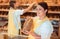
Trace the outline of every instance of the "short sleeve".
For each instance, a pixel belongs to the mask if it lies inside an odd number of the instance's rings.
[[[14,14],[17,15],[22,15],[24,12],[24,10],[15,10]]]

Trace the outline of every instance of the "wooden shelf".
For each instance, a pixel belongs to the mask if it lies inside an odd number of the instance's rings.
[[[9,5],[9,3],[0,3],[0,5]]]
[[[48,11],[48,13],[52,13],[54,14],[57,13],[55,14],[60,14],[60,11]]]
[[[48,18],[51,20],[59,20],[59,18]]]
[[[8,29],[7,30],[8,20],[5,18],[8,18],[9,6],[10,4],[9,3],[10,1],[9,0],[5,1],[5,0],[4,1],[2,0],[2,2],[0,4],[0,18],[1,16],[0,24],[0,31],[2,27],[2,32],[1,30],[0,34],[6,34]],[[7,3],[7,1],[8,1],[8,2]]]
[[[0,11],[9,11],[9,9],[0,9]]]
[[[56,28],[60,27],[57,25],[53,25],[53,27],[58,27]]]
[[[8,30],[7,26],[6,28],[2,28],[5,30]]]
[[[57,13],[55,14],[60,14],[60,11],[48,11],[48,13],[55,13],[53,14]],[[0,11],[9,11],[9,9],[0,9]],[[32,10],[34,11],[29,11],[27,12],[32,12],[36,13],[36,11]]]
[[[60,14],[60,11],[48,11],[48,13],[56,14],[54,13],[59,14]],[[30,12],[35,12],[36,14],[36,11],[32,10],[34,11],[27,11]]]
[[[32,10],[33,11],[29,11],[27,12],[32,12],[36,13],[36,11]]]
[[[8,15],[0,15],[0,17],[3,17],[8,18]]]
[[[60,4],[48,4],[48,6],[60,6]],[[20,4],[20,6],[28,6],[32,4],[30,4]]]
[[[29,6],[31,4],[20,4],[20,6]]]
[[[48,4],[48,6],[60,6],[60,4]]]
[[[7,24],[9,22],[7,21],[0,21],[0,26],[3,26]]]

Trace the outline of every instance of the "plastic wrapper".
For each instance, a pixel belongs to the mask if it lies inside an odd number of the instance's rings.
[[[23,26],[23,32],[28,31],[28,32],[32,30],[30,29],[33,29],[33,19],[31,17],[27,17]]]

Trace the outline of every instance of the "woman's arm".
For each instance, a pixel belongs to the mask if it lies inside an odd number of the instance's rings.
[[[35,32],[31,32],[28,34],[30,34],[36,39],[41,39],[41,36],[36,34]]]
[[[24,9],[24,13],[27,12],[31,9],[33,8],[31,7],[35,6],[33,5],[37,3],[35,2],[33,3],[26,9]]]
[[[30,34],[36,39],[41,39],[41,36],[36,34],[37,33],[33,32],[25,31],[25,32],[21,31],[26,34]]]

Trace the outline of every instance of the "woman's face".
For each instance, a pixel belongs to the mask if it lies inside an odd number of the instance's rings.
[[[39,5],[38,4],[36,8],[37,16],[41,17],[46,15],[47,10],[43,10],[45,9],[41,6]]]

